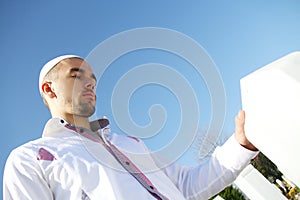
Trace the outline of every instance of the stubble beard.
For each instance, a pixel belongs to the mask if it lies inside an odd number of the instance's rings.
[[[94,114],[95,110],[95,106],[93,106],[91,102],[86,102],[88,103],[79,103],[75,105],[73,105],[73,114],[77,116],[84,117],[89,117]]]

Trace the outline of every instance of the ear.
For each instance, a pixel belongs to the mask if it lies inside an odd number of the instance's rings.
[[[42,91],[44,95],[50,97],[48,98],[52,98],[56,97],[56,94],[54,92],[52,87],[51,86],[51,82],[44,82],[42,85]]]

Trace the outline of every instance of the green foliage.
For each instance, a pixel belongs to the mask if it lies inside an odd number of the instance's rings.
[[[224,199],[227,200],[245,200],[244,196],[238,191],[240,190],[238,190],[231,185],[231,186],[226,187],[225,189],[218,194],[220,196]],[[214,199],[217,195],[215,196],[211,198],[210,199],[210,200]]]
[[[257,158],[250,163],[266,178],[271,182],[274,183],[276,179],[282,180],[282,174],[278,169],[276,165],[271,161],[263,154],[260,151]]]
[[[278,169],[276,165],[271,161],[263,154],[260,152],[258,155],[251,163],[261,174],[271,182],[274,183],[276,179],[282,180],[282,174]],[[214,199],[217,195],[221,196],[223,199],[228,200],[245,200],[245,198],[242,193],[240,193],[238,189],[237,189],[232,186],[229,186],[226,188],[218,194],[210,199],[210,200]]]

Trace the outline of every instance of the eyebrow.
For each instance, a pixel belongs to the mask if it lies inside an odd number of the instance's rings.
[[[70,73],[75,72],[83,73],[86,71],[84,69],[80,68],[71,68],[70,71]],[[97,83],[97,79],[94,73],[92,73],[91,78],[93,78]]]

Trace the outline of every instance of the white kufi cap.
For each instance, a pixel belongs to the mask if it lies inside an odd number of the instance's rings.
[[[70,58],[81,58],[80,56],[74,55],[61,55],[63,56],[59,56],[51,60],[44,65],[40,72],[39,79],[39,90],[42,95],[42,87],[43,81],[48,72],[55,66],[60,62],[65,59]]]

